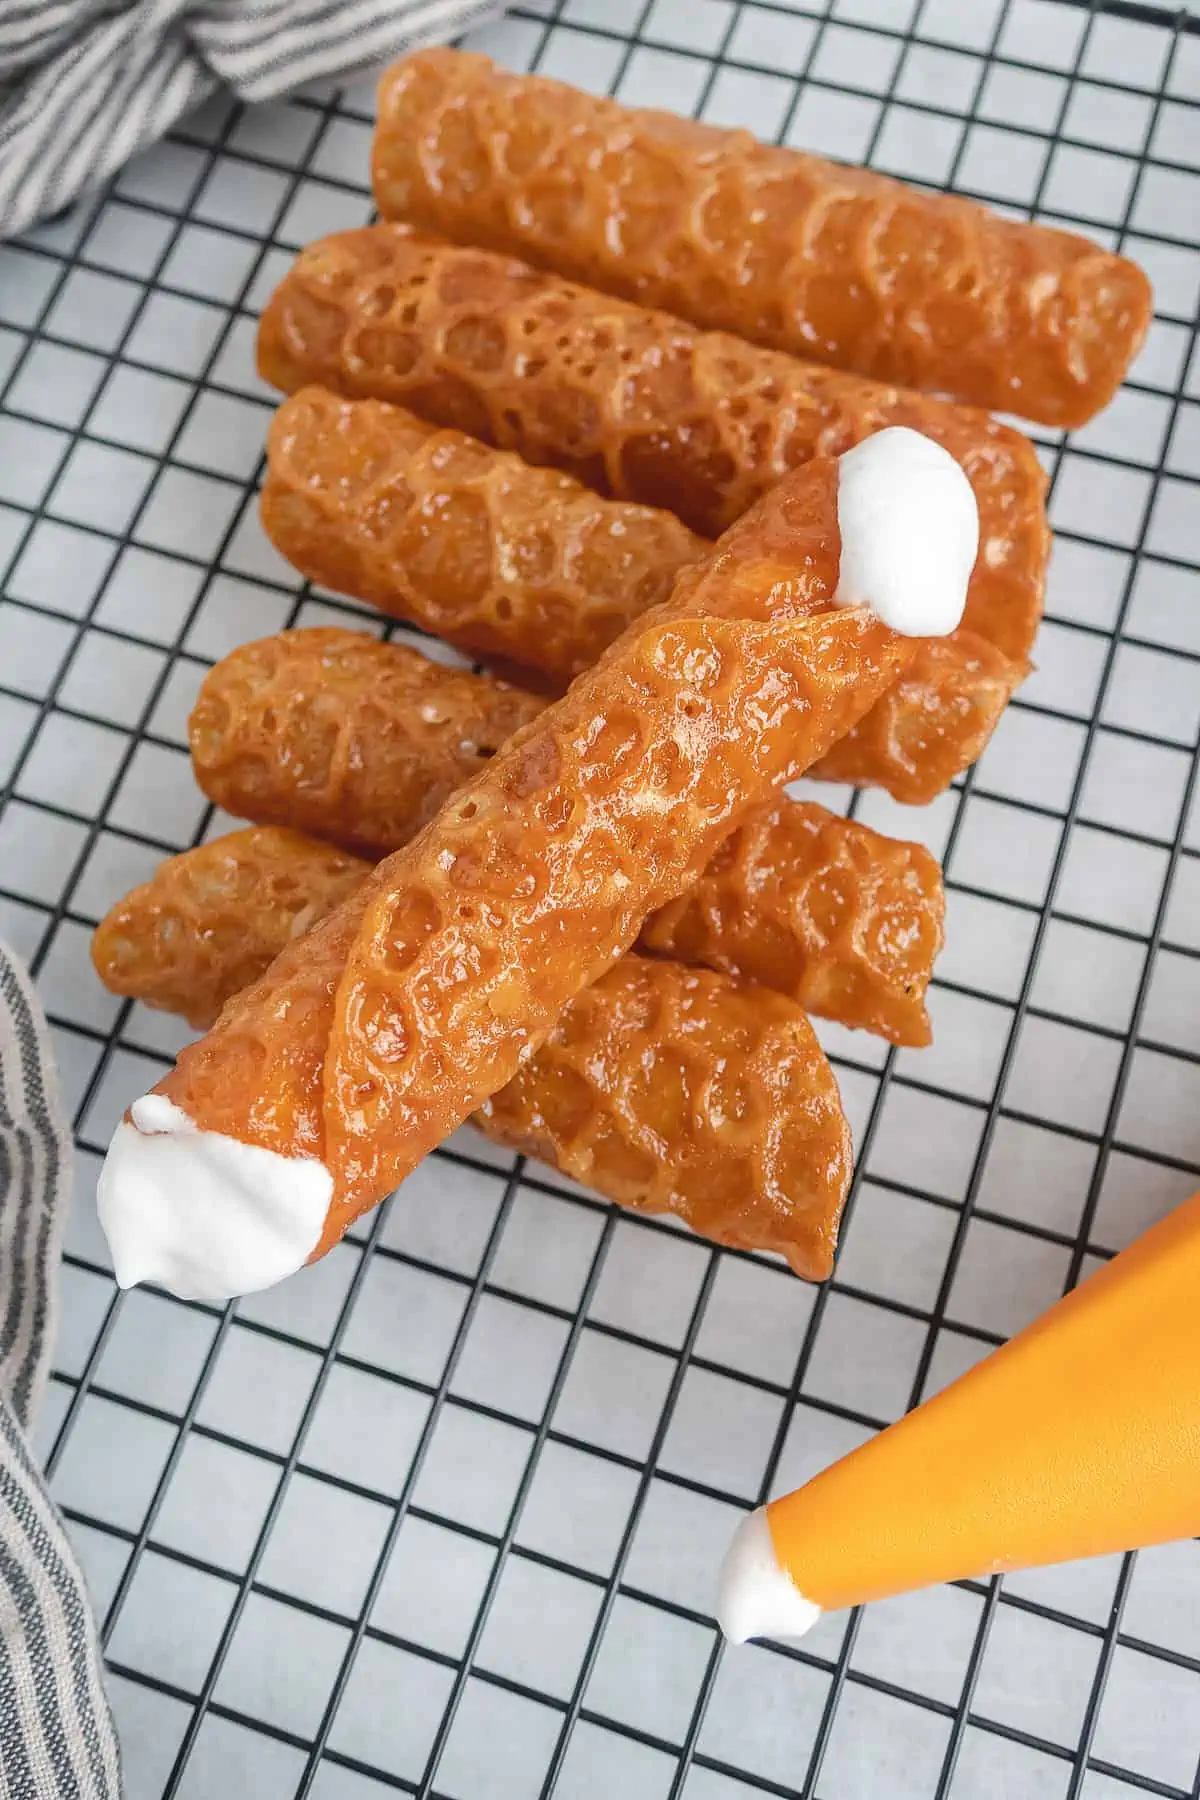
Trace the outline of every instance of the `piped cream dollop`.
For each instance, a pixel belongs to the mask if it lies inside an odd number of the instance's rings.
[[[303,1267],[320,1239],[332,1195],[332,1173],[316,1159],[292,1158],[198,1127],[178,1106],[161,1094],[149,1094],[135,1101],[113,1136],[97,1186],[98,1213],[112,1253],[117,1281],[123,1289],[146,1281],[164,1286],[184,1299],[223,1300],[267,1287]]]
[[[974,492],[961,466],[941,445],[913,429],[892,426],[869,437],[839,458],[838,515],[841,555],[836,603],[843,607],[866,606],[898,634],[916,637],[946,636],[961,623],[969,580],[979,549],[979,514]]]
[[[717,1618],[724,1636],[732,1643],[743,1643],[755,1637],[798,1637],[807,1633],[821,1616],[821,1608],[806,1599],[777,1558],[765,1507],[752,1512],[739,1524],[722,1564],[718,1587]]]

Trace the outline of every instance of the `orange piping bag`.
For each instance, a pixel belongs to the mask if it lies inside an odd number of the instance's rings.
[[[1200,1534],[1200,1198],[1198,1194],[974,1369],[801,1488],[748,1515],[736,1533],[721,1571],[718,1618],[729,1639],[800,1635],[826,1612],[941,1583],[1143,1547]]]

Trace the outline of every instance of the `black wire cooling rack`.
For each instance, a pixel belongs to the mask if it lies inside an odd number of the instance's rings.
[[[45,1422],[46,1457],[101,1610],[131,1797],[244,1794],[366,1800],[389,1791],[480,1800],[627,1795],[627,1800],[1060,1796],[1200,1794],[1200,1555],[1193,1546],[943,1591],[827,1621],[803,1644],[724,1651],[708,1609],[716,1558],[741,1512],[864,1437],[975,1360],[1197,1184],[1200,1144],[1200,827],[1192,819],[1200,725],[1200,363],[1194,355],[1200,275],[1200,22],[1153,6],[1036,0],[560,0],[513,9],[477,40],[504,60],[813,147],[1088,232],[1144,261],[1159,303],[1147,350],[1106,418],[1071,438],[1040,432],[1058,541],[1038,670],[962,787],[923,813],[824,790],[879,826],[928,841],[947,866],[949,943],[933,996],[938,1045],[900,1055],[827,1031],[856,1131],[860,1171],[836,1280],[807,1290],[763,1259],[710,1250],[659,1221],[624,1218],[566,1182],[460,1134],[328,1261],[275,1293],[224,1309],[114,1291],[91,1200],[110,1123],[181,1042],[170,1023],[102,996],[86,963],[87,934],[107,905],[165,855],[221,827],[189,786],[183,731],[189,699],[212,657],[284,625],[337,617],[382,630],[365,611],[302,585],[261,539],[253,507],[270,396],[252,374],[253,316],[301,240],[368,217],[366,83],[249,111],[215,101],[91,203],[0,251],[0,752],[10,763],[0,834],[0,926],[30,957],[48,1004],[78,1130],[80,1182],[66,1259],[63,1340]]]

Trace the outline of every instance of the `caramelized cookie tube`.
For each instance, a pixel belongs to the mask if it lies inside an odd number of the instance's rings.
[[[1029,663],[1015,661],[977,634],[962,627],[948,637],[925,639],[895,684],[808,774],[814,779],[883,788],[899,801],[917,806],[933,800],[982,755],[1015,690],[1029,671]]]
[[[648,954],[731,974],[783,994],[810,1013],[918,1048],[932,1039],[924,997],[943,938],[944,897],[939,866],[921,845],[892,840],[814,805],[779,797],[732,835],[688,893],[648,918],[638,944]],[[187,1018],[197,1029],[211,1027],[225,1002],[264,973],[274,957],[326,915],[365,878],[371,864],[288,829],[266,826],[239,831],[167,860],[152,878],[111,909],[93,936],[93,961],[108,989]]]
[[[334,628],[290,632],[240,648],[215,666],[203,684],[189,726],[196,773],[205,793],[225,810],[261,825],[286,824],[377,860],[406,842],[500,743],[511,691],[499,688],[496,712],[487,709],[488,682],[430,664],[418,653]],[[911,1046],[931,1041],[924,997],[942,938],[944,897],[937,863],[918,844],[898,843],[821,808],[780,797],[761,807],[717,854],[695,887],[647,921],[640,942],[655,953],[741,975],[791,996],[812,1012]],[[226,997],[248,983],[249,974],[226,989]],[[917,657],[944,640],[929,640]]]
[[[113,905],[95,930],[91,945],[92,962],[102,983],[111,992],[182,1017],[197,1030],[209,1029],[228,1000],[258,979],[285,948],[325,918],[362,885],[373,864],[298,832],[274,826],[256,826],[229,833],[164,860],[151,877]]]
[[[852,1170],[850,1138],[835,1080],[801,1007],[778,994],[747,987],[721,975],[628,955],[571,1001],[537,1050],[474,1116],[474,1123],[492,1139],[549,1163],[628,1208],[677,1214],[697,1233],[725,1246],[778,1252],[805,1279],[824,1280],[832,1273],[837,1226]]]
[[[698,533],[714,538],[789,472],[816,457],[835,456],[888,425],[906,425],[944,445],[968,474],[980,509],[980,542],[964,623],[1019,662],[1027,656],[1041,613],[1049,541],[1044,502],[1046,479],[1029,440],[981,413],[797,360],[543,274],[504,256],[439,243],[400,225],[379,225],[326,238],[304,249],[263,313],[257,342],[263,378],[289,394],[311,383],[403,405],[423,417],[571,474],[600,493],[673,511]]]
[[[230,1241],[253,1246],[208,1272],[234,1292],[269,1281],[333,1245],[353,1219],[384,1196],[433,1145],[511,1079],[549,1034],[573,995],[599,978],[634,941],[647,914],[685,889],[751,808],[825,752],[897,676],[912,648],[904,629],[926,637],[956,626],[978,537],[970,490],[954,460],[917,434],[885,432],[836,463],[823,461],[783,482],[678,581],[671,601],[640,620],[554,706],[516,735],[407,847],[390,857],[322,924],[283,953],[120,1125],[101,1178],[101,1213],[117,1228],[176,1243],[195,1236],[195,1210],[237,1221]]]
[[[560,690],[594,661],[627,624],[668,593],[679,571],[709,547],[665,511],[599,497],[566,475],[526,465],[520,458],[381,402],[348,400],[312,387],[283,403],[268,439],[268,477],[261,500],[263,523],[276,546],[305,576],[435,632],[468,653],[529,668]],[[835,761],[816,764],[814,777],[882,787],[907,804],[930,801],[979,757],[1025,668],[966,628],[921,646],[898,687],[882,699],[838,746]],[[294,704],[328,712],[332,733],[338,707],[312,687]],[[256,819],[275,816],[238,806],[206,785],[212,799]]]
[[[455,240],[510,253],[581,282],[820,362],[1059,426],[1080,426],[1110,401],[1145,335],[1153,307],[1149,283],[1138,265],[1074,234],[1005,218],[961,198],[919,191],[898,181],[664,112],[637,110],[546,78],[509,72],[478,55],[435,48],[399,61],[381,83],[373,156],[374,187],[379,210]]]
[[[895,1044],[922,1047],[933,1040],[925,999],[934,963],[943,943],[944,893],[938,862],[919,844],[894,840],[816,805],[781,796],[756,811],[720,848],[701,876],[686,892],[647,919],[638,944],[646,952],[723,971],[795,998],[806,1012],[876,1034]]]
[[[436,634],[471,655],[535,669],[559,690],[592,664],[630,622],[669,596],[679,571],[708,552],[710,544],[661,509],[601,497],[566,474],[529,464],[457,431],[426,423],[405,409],[370,400],[349,401],[328,390],[312,386],[281,405],[268,434],[268,473],[261,497],[262,524],[275,545],[309,580],[360,599]]]
[[[407,646],[381,643],[362,631],[321,627],[289,631],[242,646],[216,664],[204,680],[188,724],[195,777],[208,798],[232,815],[330,838],[343,848],[376,859],[409,840],[439,809],[450,794],[479,771],[515,731],[540,715],[546,702],[494,679],[447,668]]]
[[[594,986],[575,998],[542,1046],[510,1083],[475,1113],[473,1123],[493,1140],[530,1153],[627,1207],[675,1214],[713,1242],[782,1253],[797,1274],[813,1280],[827,1277],[850,1170],[849,1138],[833,1075],[797,1003],[742,987],[728,977],[628,956]],[[279,952],[366,878],[370,866],[293,832],[267,827],[237,832],[165,861],[152,878],[112,909],[95,934],[92,957],[106,986],[209,1026],[226,1000],[263,972]],[[134,1276],[144,1251],[134,1239],[126,1264],[118,1225],[113,1244],[121,1279]]]

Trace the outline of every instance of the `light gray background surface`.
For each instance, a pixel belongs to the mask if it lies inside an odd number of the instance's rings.
[[[742,1508],[793,1485],[963,1369],[1200,1183],[1200,817],[1194,797],[1200,710],[1200,421],[1200,35],[1049,0],[774,0],[568,0],[519,8],[477,40],[504,61],[736,125],[1082,228],[1142,260],[1157,286],[1157,319],[1129,384],[1103,418],[1069,438],[1040,432],[1058,535],[1037,670],[964,787],[918,813],[864,795],[858,815],[947,857],[950,937],[932,996],[936,1046],[904,1053],[828,1028],[863,1167],[836,1282],[818,1294],[761,1259],[717,1253],[663,1224],[620,1217],[538,1167],[522,1168],[464,1131],[320,1267],[229,1312],[114,1289],[92,1202],[99,1153],[117,1116],[183,1039],[176,1024],[103,994],[86,959],[92,923],[163,855],[228,826],[202,804],[184,754],[186,711],[212,658],[287,624],[381,621],[302,584],[264,541],[253,503],[272,396],[253,375],[254,317],[299,243],[367,219],[371,89],[321,90],[242,114],[214,103],[92,204],[0,251],[0,767],[14,787],[0,820],[0,928],[36,965],[81,1143],[59,1356],[41,1430],[109,1638],[131,1800],[246,1796],[365,1800],[416,1790],[468,1800],[663,1800],[818,1794],[822,1800],[1052,1800],[1195,1794],[1200,1746],[1200,1557],[1195,1546],[934,1592],[824,1622],[800,1649],[720,1652],[710,1612],[714,1567]]]

